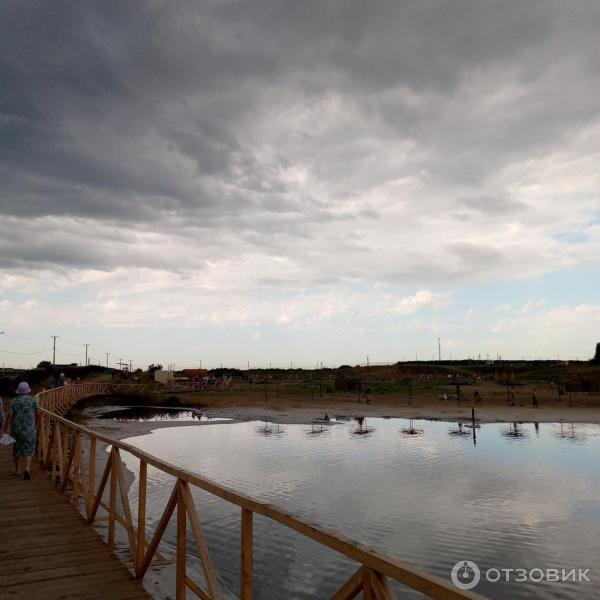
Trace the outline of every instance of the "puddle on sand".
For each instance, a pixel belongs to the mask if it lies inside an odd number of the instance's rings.
[[[121,407],[98,414],[96,418],[125,422],[129,421],[138,422],[167,421],[188,421],[219,422],[230,421],[233,419],[219,417],[215,418],[202,414],[202,412],[198,410],[182,408],[166,407],[130,406],[128,407]]]

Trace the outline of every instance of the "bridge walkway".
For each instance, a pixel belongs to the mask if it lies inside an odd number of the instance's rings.
[[[151,598],[139,580],[135,580],[124,565],[94,530],[52,484],[48,476],[36,462],[32,462],[32,480],[26,481],[12,477],[12,454],[10,448],[0,446],[0,599],[52,600],[80,598],[121,600]]]

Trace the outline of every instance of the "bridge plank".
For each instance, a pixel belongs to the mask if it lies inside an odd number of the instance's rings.
[[[140,581],[134,580],[129,570],[101,540],[99,535],[53,486],[50,480],[37,464],[32,464],[32,480],[26,481],[9,476],[12,469],[10,449],[0,448],[0,537],[2,541],[0,549],[0,597],[18,600],[65,599],[78,598],[128,600],[151,597],[144,589]]]

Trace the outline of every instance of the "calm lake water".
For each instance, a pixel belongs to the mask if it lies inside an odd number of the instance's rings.
[[[478,429],[475,446],[471,429],[450,423],[371,418],[361,424],[353,420],[326,426],[284,425],[256,422],[161,428],[149,434],[125,440],[144,450],[213,479],[253,497],[279,506],[448,580],[452,566],[459,560],[473,560],[483,568],[590,568],[592,583],[482,583],[474,590],[491,598],[540,598],[597,599],[600,576],[600,425],[522,424],[487,424]],[[328,598],[354,570],[355,564],[267,519],[255,517],[255,587],[257,599]],[[239,509],[197,490],[194,495],[220,581],[233,597],[239,590]],[[172,488],[173,479],[149,468],[149,530],[155,527]],[[400,586],[397,590],[399,598],[422,597]],[[166,540],[175,547],[174,518]],[[137,461],[123,454],[129,468],[137,473]],[[135,483],[129,496],[136,502],[137,490]],[[190,539],[188,551],[195,551]]]

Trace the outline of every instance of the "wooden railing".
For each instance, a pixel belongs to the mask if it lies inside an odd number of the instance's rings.
[[[41,414],[37,458],[48,471],[53,482],[85,516],[90,525],[99,519],[98,512],[101,507],[108,513],[107,544],[114,548],[117,524],[124,528],[132,558],[132,568],[135,578],[143,578],[153,560],[164,560],[157,550],[172,516],[176,510],[176,599],[184,599],[188,588],[203,600],[218,599],[222,597],[218,580],[191,491],[191,487],[196,487],[240,508],[241,523],[240,587],[242,600],[250,600],[253,595],[253,518],[255,514],[267,517],[357,562],[359,567],[332,597],[336,600],[352,599],[362,592],[366,600],[392,600],[396,597],[390,583],[391,578],[432,598],[445,599],[482,599],[479,595],[458,589],[438,577],[426,573],[406,563],[389,558],[274,506],[257,501],[211,480],[168,463],[124,442],[118,441],[70,421],[62,416],[78,401],[87,397],[114,392],[114,384],[92,383],[71,385],[42,392],[38,396]],[[150,540],[146,540],[147,477],[148,465],[176,478],[175,483],[158,525]],[[123,451],[139,459],[137,520],[132,518],[121,455]],[[204,589],[186,571],[187,524],[192,531],[208,590]],[[110,450],[101,476],[96,483],[97,443],[105,443]],[[103,499],[108,490],[108,503]]]

